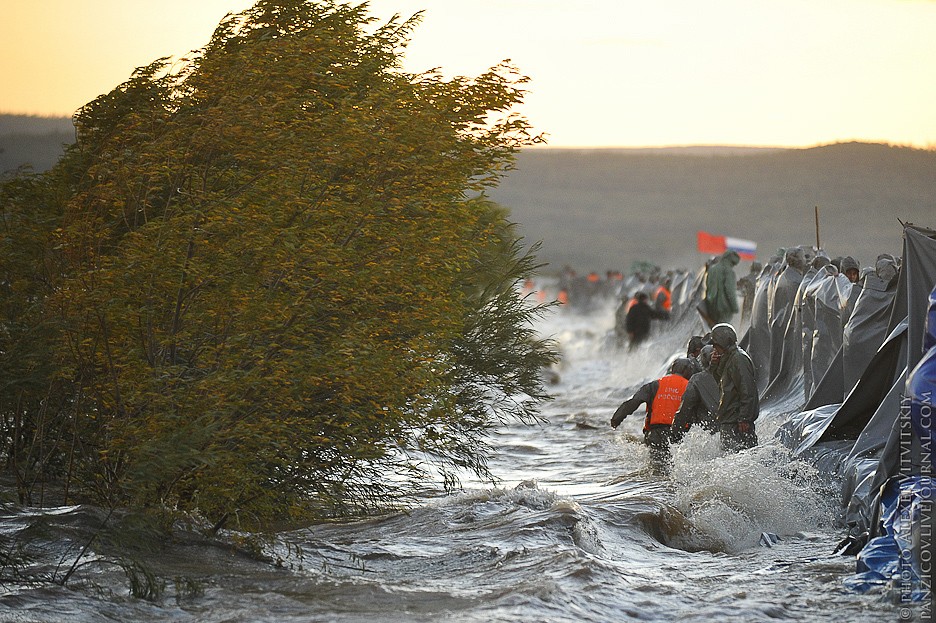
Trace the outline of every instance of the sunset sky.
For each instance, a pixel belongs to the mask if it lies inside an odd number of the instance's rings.
[[[426,12],[406,54],[405,69],[416,72],[439,66],[446,75],[474,75],[507,58],[532,79],[522,113],[556,146],[650,146],[711,144],[777,146],[806,146],[848,140],[876,141],[936,149],[936,0],[585,0],[371,0],[371,13],[383,20],[398,12],[406,17],[423,8]],[[70,116],[77,108],[127,79],[135,68],[163,56],[180,56],[205,44],[223,15],[249,7],[250,0],[0,0],[0,112]]]

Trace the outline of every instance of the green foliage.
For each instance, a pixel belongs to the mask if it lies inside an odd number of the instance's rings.
[[[533,256],[523,253],[505,214],[482,196],[511,165],[516,148],[533,140],[523,119],[509,112],[522,99],[524,78],[505,63],[474,79],[403,73],[398,57],[419,17],[376,26],[361,6],[323,2],[264,1],[221,22],[210,43],[175,74],[160,59],[76,113],[77,142],[53,171],[36,181],[43,189],[4,202],[4,212],[24,215],[54,194],[54,226],[18,223],[10,237],[34,236],[36,245],[13,270],[12,280],[43,264],[54,273],[33,297],[37,310],[22,313],[27,331],[39,327],[48,369],[37,372],[37,385],[15,387],[39,405],[43,391],[55,393],[57,455],[72,457],[61,469],[80,491],[110,504],[200,511],[220,524],[233,520],[246,527],[383,505],[418,488],[433,469],[452,485],[463,468],[486,476],[486,432],[508,418],[532,422],[543,393],[539,372],[554,354],[528,327],[535,309],[520,301],[513,285],[535,268]],[[4,413],[15,412],[5,392]]]
[[[26,175],[12,179],[0,186],[0,202],[2,206],[0,248],[0,359],[0,451],[8,471],[14,478],[19,503],[40,504],[44,502],[43,483],[64,473],[75,436],[74,421],[68,408],[71,388],[56,379],[54,362],[56,349],[57,322],[45,307],[46,297],[54,286],[58,273],[55,249],[50,244],[51,236],[61,219],[61,206],[68,198],[68,190],[59,171],[42,176]]]

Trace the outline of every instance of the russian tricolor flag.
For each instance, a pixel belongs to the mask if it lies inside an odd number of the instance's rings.
[[[752,260],[756,259],[756,250],[757,246],[755,242],[726,236],[713,235],[702,231],[697,231],[697,248],[700,253],[712,255],[713,254],[718,255],[722,254],[728,250],[732,250],[736,251],[741,259],[746,260]]]

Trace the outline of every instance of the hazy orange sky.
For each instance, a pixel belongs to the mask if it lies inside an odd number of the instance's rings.
[[[936,1],[923,0],[551,0],[371,0],[371,13],[382,19],[426,10],[406,55],[406,70],[419,71],[440,66],[446,75],[475,75],[507,57],[532,79],[522,113],[557,146],[647,146],[707,144],[805,146],[848,140],[877,141],[936,149]],[[70,116],[77,108],[127,79],[135,68],[163,56],[180,56],[205,44],[223,15],[249,7],[250,0],[0,0],[0,112]]]

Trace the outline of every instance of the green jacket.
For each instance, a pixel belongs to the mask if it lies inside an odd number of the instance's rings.
[[[720,361],[718,366],[720,390],[720,400],[715,419],[718,424],[732,423],[743,421],[752,422],[756,420],[759,414],[759,399],[754,367],[750,357],[744,350],[735,345],[725,352]]]
[[[705,298],[706,310],[713,323],[729,322],[739,310],[737,299],[736,280],[734,268],[740,261],[739,255],[734,250],[729,250],[722,255],[719,261],[709,268],[707,272]]]

